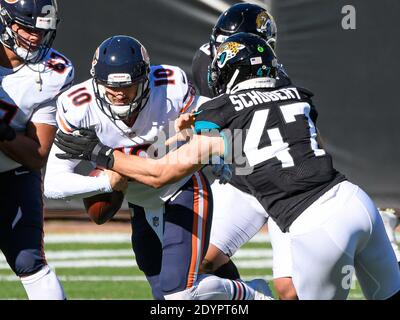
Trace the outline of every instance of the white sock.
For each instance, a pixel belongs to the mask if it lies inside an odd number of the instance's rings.
[[[56,275],[50,268],[47,264],[40,270],[34,274],[29,276],[20,278],[23,285],[28,296],[29,300],[62,300],[66,299],[63,288]]]
[[[214,275],[203,274],[198,276],[198,278],[193,287],[180,292],[165,296],[165,300],[253,300],[255,296],[255,290],[246,283],[240,280],[231,280],[218,277]]]

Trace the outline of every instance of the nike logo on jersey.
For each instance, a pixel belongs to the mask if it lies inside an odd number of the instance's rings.
[[[287,88],[273,91],[259,91],[253,90],[249,92],[229,96],[230,99],[236,111],[238,111],[264,103],[297,99],[301,99],[299,92],[296,88]]]
[[[26,174],[30,172],[31,171],[16,171],[14,172],[16,176],[18,176]]]

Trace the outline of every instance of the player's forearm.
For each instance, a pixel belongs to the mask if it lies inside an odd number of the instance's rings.
[[[44,195],[50,199],[61,199],[68,200],[77,198],[80,199],[102,193],[111,192],[112,188],[107,176],[90,177],[68,172],[54,174],[46,172],[46,175],[44,183]]]
[[[134,156],[126,155],[120,152],[114,152],[114,163],[113,170],[123,175],[131,178],[137,181],[155,188],[159,188],[178,181],[186,176],[190,175],[199,170],[206,164],[208,164],[212,155],[218,155],[223,154],[223,140],[220,138],[201,136],[197,136],[189,143],[176,150],[169,153],[162,158],[157,160],[153,159],[147,159]]]
[[[16,138],[13,141],[0,143],[0,150],[10,158],[19,163],[27,167],[35,170],[39,170],[45,165],[47,157],[47,153],[43,151],[38,143],[31,138],[27,137],[23,134],[17,134]]]
[[[52,199],[63,199],[68,200],[74,198],[83,198],[95,195],[100,193],[111,192],[112,188],[107,176],[103,175],[95,177],[86,176],[76,173],[75,174],[75,169],[79,162],[78,160],[62,160],[57,158],[55,154],[63,152],[54,144],[50,153],[48,163],[46,169],[46,174],[44,180],[44,193],[47,198]]]
[[[121,152],[115,151],[114,154],[114,164],[112,170],[143,184],[156,188],[160,187],[158,182],[161,178],[163,173],[163,166],[159,165],[156,160],[130,155],[127,155]]]
[[[55,135],[56,129],[54,126],[43,124],[35,124],[29,123],[27,127],[26,133],[19,133],[14,140],[0,143],[0,150],[9,157],[15,161],[25,166],[34,170],[39,170],[45,166],[51,146],[53,140]]]

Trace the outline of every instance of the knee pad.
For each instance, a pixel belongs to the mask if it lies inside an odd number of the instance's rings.
[[[180,270],[175,270],[171,268],[166,272],[161,272],[160,277],[160,287],[164,297],[175,292],[185,289],[185,280],[182,276],[182,273],[178,271]]]
[[[156,300],[164,300],[164,296],[160,286],[160,276],[158,275],[154,275],[156,276],[146,276],[147,279],[151,287],[152,291],[153,298]]]
[[[19,252],[15,258],[14,266],[11,266],[16,275],[20,277],[25,276],[31,275],[35,273],[46,265],[46,262],[44,257],[40,251],[36,249],[27,249]]]

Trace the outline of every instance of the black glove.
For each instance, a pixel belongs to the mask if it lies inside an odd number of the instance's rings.
[[[98,167],[109,169],[113,167],[114,162],[113,149],[101,143],[93,130],[86,129],[74,130],[71,134],[67,134],[59,130],[56,135],[54,142],[54,144],[66,153],[64,154],[55,154],[60,159],[71,159],[86,160],[95,162]]]
[[[6,140],[7,141],[11,141],[16,138],[16,134],[13,128],[7,124],[4,120],[0,119],[0,140],[1,142]]]
[[[212,172],[214,176],[218,179],[220,184],[225,184],[229,182],[231,180],[232,176],[232,166],[229,164],[225,164],[221,158],[221,162],[219,164],[215,164],[211,165],[212,167]]]

